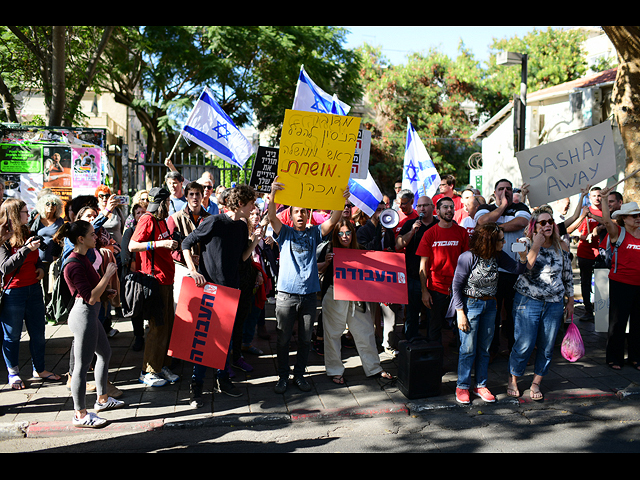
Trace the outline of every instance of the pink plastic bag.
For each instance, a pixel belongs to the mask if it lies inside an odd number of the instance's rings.
[[[575,362],[582,358],[585,354],[584,344],[578,328],[574,323],[571,323],[568,328],[561,346],[561,352],[564,358],[570,362]]]

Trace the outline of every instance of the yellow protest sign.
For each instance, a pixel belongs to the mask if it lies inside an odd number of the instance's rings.
[[[291,110],[286,110],[280,145],[278,168],[278,181],[286,187],[277,193],[276,201],[281,204],[305,208],[335,210],[343,210],[345,202],[343,192],[348,186],[361,120],[360,118]]]

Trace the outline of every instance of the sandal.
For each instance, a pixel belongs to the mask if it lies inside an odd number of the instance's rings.
[[[544,400],[544,396],[540,390],[540,384],[534,383],[533,382],[530,391],[530,396],[531,400],[536,401],[540,401]],[[532,389],[535,385],[538,389],[537,393]]]
[[[11,375],[10,373],[9,378],[9,384],[13,390],[22,390],[26,388],[23,381],[22,380],[19,376],[20,375]]]
[[[507,396],[514,398],[520,398],[521,395],[517,387],[517,383],[516,382],[515,387],[511,387],[511,383],[509,381],[507,388]]]
[[[368,378],[378,379],[393,380],[394,377],[389,373],[385,371],[381,371],[383,372],[379,372]]]
[[[618,371],[622,370],[622,367],[620,365],[613,363],[609,363],[608,366],[612,369]]]
[[[54,373],[48,372],[44,372],[42,373],[47,373],[49,374],[43,377],[35,371],[33,371],[33,377],[40,380],[44,382],[58,382],[62,381],[62,377]]]
[[[332,378],[332,382],[335,384],[340,385],[344,385],[344,377],[342,376],[336,376]]]

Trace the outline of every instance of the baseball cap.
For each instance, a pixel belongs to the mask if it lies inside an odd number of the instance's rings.
[[[147,208],[147,212],[153,213],[157,211],[160,205],[170,197],[170,192],[164,188],[154,187],[149,192],[149,204]]]

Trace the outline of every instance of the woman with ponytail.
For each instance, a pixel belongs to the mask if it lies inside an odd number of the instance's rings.
[[[111,297],[116,293],[107,289],[111,278],[117,271],[116,265],[111,263],[107,266],[104,276],[100,277],[86,256],[88,251],[96,247],[96,236],[93,226],[88,222],[80,220],[73,223],[64,224],[56,235],[56,239],[68,238],[74,247],[63,268],[64,278],[75,300],[68,319],[68,325],[74,336],[73,344],[75,363],[72,375],[71,387],[74,409],[73,425],[80,428],[93,428],[105,426],[108,421],[86,410],[86,377],[95,353],[97,358],[94,370],[98,399],[93,407],[98,412],[123,407],[124,403],[107,396],[109,362],[111,355],[111,350],[105,330],[99,320],[101,301],[105,295]]]

